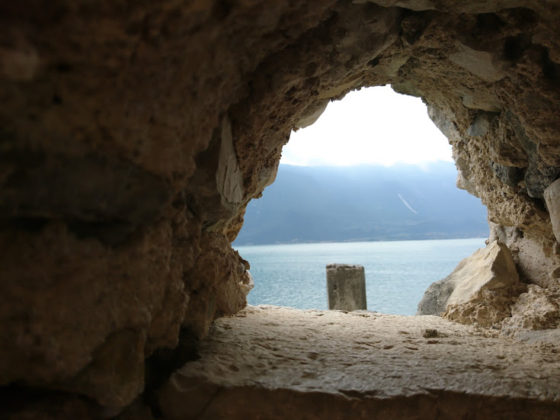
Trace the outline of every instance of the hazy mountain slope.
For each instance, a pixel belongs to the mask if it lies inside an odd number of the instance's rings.
[[[390,167],[372,166],[348,167],[302,167],[281,165],[275,183],[265,190],[263,197],[250,203],[246,213],[244,226],[237,239],[236,245],[293,242],[451,238],[484,236],[488,234],[485,208],[478,199],[455,187],[456,171],[453,163],[436,163],[424,168],[402,165]]]

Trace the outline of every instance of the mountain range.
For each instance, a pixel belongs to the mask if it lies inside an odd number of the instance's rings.
[[[339,167],[309,167],[280,165],[276,181],[265,190],[262,197],[249,203],[246,213],[244,225],[235,242],[236,245],[308,242],[398,240],[482,237],[488,236],[487,213],[479,199],[455,186],[457,174],[454,164],[449,162],[437,162],[420,167],[412,165]]]

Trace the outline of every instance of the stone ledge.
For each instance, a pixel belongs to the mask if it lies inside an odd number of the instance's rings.
[[[187,364],[173,375],[160,393],[160,406],[166,418],[285,418],[280,413],[295,413],[291,418],[321,419],[328,418],[341,418],[342,413],[350,418],[371,418],[372,411],[378,413],[377,418],[456,418],[467,415],[471,418],[560,418],[560,344],[524,343],[500,336],[493,331],[456,324],[434,316],[395,316],[363,311],[353,312],[302,310],[269,306],[248,307],[236,316],[218,319],[207,339],[201,343],[201,359]]]

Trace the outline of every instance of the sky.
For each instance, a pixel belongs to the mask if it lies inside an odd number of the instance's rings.
[[[428,116],[426,105],[419,98],[395,93],[389,85],[380,87],[366,88],[348,93],[342,100],[331,102],[318,120],[312,125],[292,133],[289,142],[283,149],[281,163],[302,166],[350,166],[367,164],[390,166],[398,163],[422,165],[437,161],[452,161],[451,147],[446,138],[433,123]]]

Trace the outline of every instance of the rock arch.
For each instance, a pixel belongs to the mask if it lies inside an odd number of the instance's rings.
[[[228,245],[240,228],[245,205],[273,181],[282,148],[292,128],[311,124],[329,101],[361,87],[391,83],[400,92],[422,97],[429,107],[431,117],[452,143],[462,187],[479,196],[488,208],[493,235],[511,248],[522,279],[546,289],[558,287],[558,247],[543,194],[560,174],[560,63],[559,4],[517,0],[460,2],[450,0],[270,1],[124,2],[78,3],[62,0],[53,3],[29,0],[0,6],[2,42],[0,46],[0,221],[0,284],[1,296],[0,383],[24,395],[32,388],[48,389],[73,407],[75,395],[83,395],[115,413],[131,403],[144,389],[146,360],[167,360],[164,349],[177,347],[180,337],[202,337],[215,317],[234,313],[244,306],[248,265]]]

